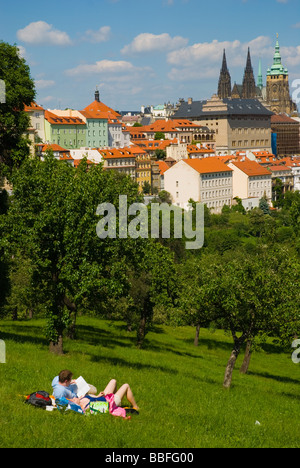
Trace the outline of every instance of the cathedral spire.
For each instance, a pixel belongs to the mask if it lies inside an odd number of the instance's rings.
[[[256,97],[256,87],[253,69],[251,61],[250,50],[250,48],[248,48],[247,60],[245,69],[244,74],[242,89],[242,98],[245,99],[252,99]]]
[[[276,37],[275,54],[274,52],[273,63],[273,64],[270,70],[269,68],[267,74],[270,75],[276,76],[281,75],[288,75],[288,71],[287,69],[283,67],[282,63],[281,58],[280,48],[278,38],[278,33],[277,33]]]
[[[231,77],[228,69],[227,64],[225,49],[224,48],[223,53],[222,68],[221,68],[218,86],[218,95],[220,99],[228,98],[231,97]]]
[[[258,77],[258,81],[257,84],[261,91],[263,88],[263,83],[262,66],[261,59],[259,59]]]

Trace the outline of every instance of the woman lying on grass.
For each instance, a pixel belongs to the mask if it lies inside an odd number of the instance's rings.
[[[129,384],[123,384],[116,392],[117,386],[117,381],[114,379],[111,380],[104,390],[97,395],[88,394],[78,399],[76,381],[72,380],[73,373],[67,369],[60,372],[59,376],[54,379],[52,383],[53,391],[53,396],[57,399],[65,398],[80,406],[83,411],[87,410],[91,402],[100,401],[104,398],[109,404],[109,412],[114,416],[119,416],[129,420],[131,417],[126,415],[126,410],[121,407],[122,399],[126,396],[127,400],[132,406],[134,410],[138,411],[139,408],[136,402]]]

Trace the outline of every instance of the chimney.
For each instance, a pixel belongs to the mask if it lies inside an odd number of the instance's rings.
[[[188,98],[188,105],[191,105],[193,103],[193,99],[192,98]]]
[[[100,102],[100,94],[98,88],[96,88],[95,95],[95,101]]]

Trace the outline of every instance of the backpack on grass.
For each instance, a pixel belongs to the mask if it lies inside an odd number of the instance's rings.
[[[101,414],[109,413],[109,403],[103,398],[99,399],[98,401],[91,401],[89,406],[90,414],[94,415]]]
[[[47,406],[52,406],[52,401],[49,394],[47,392],[43,391],[37,391],[27,396],[25,402],[34,406],[37,407],[41,408],[46,409]]]

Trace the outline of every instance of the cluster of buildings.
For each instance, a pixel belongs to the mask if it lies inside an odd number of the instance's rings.
[[[103,163],[103,170],[114,170],[130,176],[144,192],[155,194],[163,190],[169,192],[174,204],[185,209],[190,199],[204,203],[215,213],[220,213],[224,205],[231,206],[238,197],[247,210],[259,205],[259,201],[263,196],[271,203],[276,193],[274,187],[280,185],[283,191],[300,190],[300,123],[296,105],[290,97],[287,69],[282,66],[279,45],[277,37],[273,65],[267,72],[266,86],[264,87],[260,65],[257,86],[255,81],[249,49],[242,84],[231,85],[231,79],[224,50],[217,92],[209,100],[200,101],[180,99],[177,105],[166,104],[154,107],[142,107],[140,113],[119,113],[101,102],[99,91],[96,89],[94,101],[82,110],[45,109],[34,103],[24,109],[30,114],[31,126],[27,132],[33,143],[33,151],[42,156],[50,147],[57,158],[77,166],[82,158],[87,157],[88,165]]]

